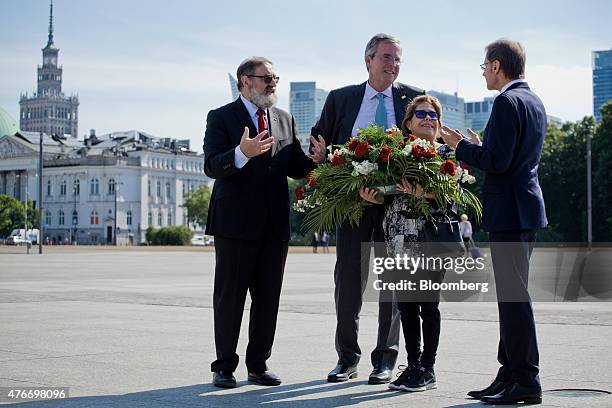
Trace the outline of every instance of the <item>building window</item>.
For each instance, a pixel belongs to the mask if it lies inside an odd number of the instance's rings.
[[[52,194],[52,182],[53,181],[49,180],[47,182],[47,196],[51,196]]]
[[[62,180],[61,184],[60,185],[60,196],[66,196],[67,190],[67,184],[65,180]]]
[[[173,221],[172,212],[173,211],[169,210],[167,216],[167,224],[168,226],[173,225]]]
[[[171,199],[171,186],[170,182],[166,182],[166,197],[169,199]]]
[[[46,226],[49,226],[51,224],[52,220],[52,216],[50,211],[48,209],[45,213],[45,222]]]
[[[133,211],[129,210],[126,215],[126,224],[128,225],[132,225],[132,212]]]
[[[73,192],[74,195],[79,195],[80,193],[80,181],[79,179],[75,179],[74,181]]]
[[[161,209],[158,213],[157,222],[159,227],[160,226],[161,228],[162,224],[162,216]]]
[[[98,225],[99,223],[99,215],[97,211],[95,210],[91,211],[90,222],[93,225]]]
[[[59,225],[64,225],[65,222],[64,218],[65,218],[63,210],[60,210],[59,212],[58,221]]]
[[[115,193],[115,180],[111,178],[108,182],[108,195],[114,195]]]
[[[99,180],[96,178],[95,178],[91,180],[90,187],[90,195],[99,195]]]
[[[151,197],[151,182],[150,178],[147,182],[147,185],[148,197]]]
[[[161,181],[159,180],[158,179],[156,185],[157,189],[156,187],[157,193],[157,197],[161,197]]]
[[[152,212],[149,211],[148,213],[148,217],[147,222],[148,220],[148,226],[152,226],[153,222],[153,217]]]
[[[183,198],[186,197],[186,182],[182,182],[182,196]]]

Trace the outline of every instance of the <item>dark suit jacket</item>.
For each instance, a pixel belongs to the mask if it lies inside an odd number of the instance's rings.
[[[525,82],[514,84],[495,99],[490,117],[485,129],[485,138],[483,144],[479,146],[463,141],[458,144],[456,151],[457,159],[484,171],[483,198],[484,211],[482,228],[486,231],[492,232],[525,229],[532,230],[546,227],[547,222],[543,197],[538,178],[538,168],[544,140],[547,130],[547,119],[545,109],[540,99],[532,92]]]
[[[327,98],[321,114],[320,118],[311,131],[311,136],[323,135],[327,145],[333,144],[335,145],[345,143],[351,136],[352,129],[356,120],[364,97],[366,86],[366,82],[358,85],[352,85],[331,91]],[[399,83],[394,83],[392,89],[394,104],[394,109],[398,128],[403,120],[406,107],[414,97],[425,94],[423,90]]]
[[[249,137],[257,136],[257,130],[242,101],[240,97],[235,101],[208,113],[204,142],[205,173],[215,180],[209,208],[206,230],[207,234],[229,238],[251,240],[259,239],[264,233],[272,233],[282,240],[290,240],[289,213],[289,202],[287,176],[294,178],[302,178],[316,166],[304,153],[296,136],[296,128],[293,116],[284,111],[273,107],[268,110],[268,122],[269,134],[275,138],[271,156],[264,154],[250,159],[245,166],[240,169],[236,168],[234,162],[234,148],[239,145],[245,126],[249,127]]]

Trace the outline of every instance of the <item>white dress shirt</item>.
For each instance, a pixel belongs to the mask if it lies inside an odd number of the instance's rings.
[[[500,94],[504,92],[511,86],[517,83],[523,83],[527,81],[524,79],[515,79],[517,80],[513,80],[508,83],[500,90]]]
[[[258,129],[258,133],[261,133],[261,131],[258,127],[258,117],[256,113],[259,108],[241,94],[240,97],[241,100],[245,106],[253,122],[256,129]],[[234,163],[237,169],[241,169],[248,162],[249,158],[244,155],[239,146],[235,147]],[[267,124],[268,122],[268,113],[267,109],[264,109],[264,114]],[[257,135],[249,135],[250,139],[251,138]]]
[[[375,118],[378,105],[379,102],[377,97],[378,91],[371,87],[369,83],[366,83],[365,91],[361,106],[351,133],[353,136],[357,136],[357,129],[365,128],[370,124],[375,124],[376,122]],[[387,115],[387,125],[389,129],[394,125],[398,125],[396,121],[392,90],[392,85],[382,92],[385,96],[383,100]]]

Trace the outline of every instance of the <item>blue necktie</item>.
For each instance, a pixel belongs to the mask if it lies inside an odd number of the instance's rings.
[[[382,127],[386,130],[387,128],[387,112],[385,107],[384,100],[385,95],[383,93],[379,93],[376,95],[378,99],[378,104],[375,116],[376,125]]]

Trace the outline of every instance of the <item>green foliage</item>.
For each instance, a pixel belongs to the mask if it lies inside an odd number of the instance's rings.
[[[24,203],[8,195],[0,195],[0,237],[6,237],[11,233],[13,229],[19,229],[24,228],[25,222],[25,211]],[[38,211],[33,208],[32,200],[28,200],[27,210],[28,214],[28,228],[38,227],[39,222]]]
[[[595,132],[592,144],[593,178],[593,241],[608,242],[612,241],[612,206],[609,204],[612,203],[612,100],[601,107],[601,120]]]
[[[158,245],[181,246],[188,245],[190,244],[193,233],[187,226],[169,226],[158,229],[149,226],[146,231],[146,240],[151,245]]]
[[[202,186],[199,188],[189,193],[186,197],[183,205],[187,210],[188,218],[189,222],[194,222],[201,226],[205,226],[208,214],[208,211],[211,194],[211,189],[207,186]]]
[[[539,234],[539,239],[544,240],[570,242],[586,242],[586,195],[587,191],[586,142],[588,136],[594,133],[595,123],[593,117],[585,117],[581,121],[564,124],[561,129],[550,125],[544,143],[539,173],[540,182],[545,200],[549,225],[549,229]]]

